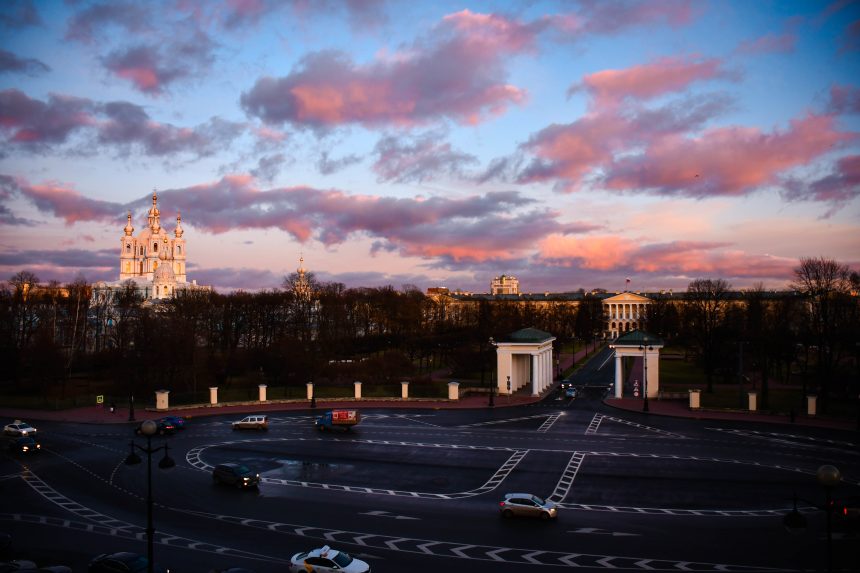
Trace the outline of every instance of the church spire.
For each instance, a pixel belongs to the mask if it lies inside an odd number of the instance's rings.
[[[123,229],[126,236],[132,236],[134,229],[131,222],[131,212],[129,209],[127,216],[127,224]]]
[[[160,229],[160,214],[159,210],[157,206],[157,193],[155,189],[153,189],[153,193],[152,200],[153,204],[151,208],[148,213],[148,220],[149,226],[153,232],[157,233]]]
[[[176,227],[174,233],[176,238],[181,238],[184,233],[184,231],[181,226],[181,213],[179,210],[177,215],[176,222]]]

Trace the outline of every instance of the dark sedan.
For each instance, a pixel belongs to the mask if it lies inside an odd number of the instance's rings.
[[[38,452],[41,450],[41,445],[34,438],[28,437],[20,437],[9,440],[8,448],[10,452],[18,454],[26,454]]]
[[[235,463],[223,463],[215,466],[213,470],[213,482],[217,484],[224,484],[234,486],[238,488],[245,488],[258,487],[260,480],[259,474],[253,471],[244,465]]]
[[[88,569],[88,573],[143,573],[147,572],[149,562],[145,556],[129,552],[118,552],[116,553],[100,555],[91,560]],[[155,565],[153,570],[159,573],[165,573],[164,569]]]
[[[176,430],[176,426],[172,423],[168,421],[164,418],[163,418],[156,421],[156,433],[161,435],[170,434],[174,434]],[[138,436],[143,434],[142,427],[145,422],[142,422],[136,427],[135,432]]]
[[[171,415],[163,417],[158,420],[159,423],[163,422],[168,424],[172,424],[176,430],[185,430],[186,421],[184,417]]]

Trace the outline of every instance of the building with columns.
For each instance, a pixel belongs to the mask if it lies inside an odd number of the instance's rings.
[[[532,396],[539,396],[553,384],[553,342],[557,339],[550,334],[534,328],[525,328],[512,333],[506,341],[493,342],[496,348],[498,378],[496,391],[501,395],[512,394],[521,388],[528,387]]]
[[[644,327],[647,315],[647,306],[653,302],[650,298],[631,292],[624,292],[602,300],[605,320],[605,337],[609,339],[615,339],[627,333]]]

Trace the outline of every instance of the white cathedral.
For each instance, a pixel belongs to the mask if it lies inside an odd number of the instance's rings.
[[[152,193],[152,206],[147,213],[147,226],[135,237],[131,211],[128,212],[126,225],[123,230],[124,234],[120,240],[120,269],[119,280],[114,282],[99,282],[94,285],[93,297],[111,298],[113,293],[123,288],[126,281],[132,280],[137,286],[138,291],[146,301],[156,301],[172,297],[180,290],[211,290],[211,287],[197,285],[196,281],[188,283],[186,273],[186,243],[183,237],[184,231],[181,226],[181,214],[177,214],[176,225],[171,237],[167,230],[161,226],[159,209],[157,203],[157,192]]]

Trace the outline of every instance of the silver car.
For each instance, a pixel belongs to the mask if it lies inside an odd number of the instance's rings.
[[[555,503],[544,500],[537,496],[526,493],[507,493],[499,504],[499,509],[502,516],[506,518],[510,518],[515,516],[538,517],[544,520],[553,519],[557,517],[558,513],[558,509]]]

